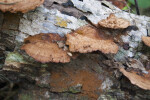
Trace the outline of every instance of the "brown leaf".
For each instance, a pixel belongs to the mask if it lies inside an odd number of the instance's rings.
[[[2,10],[4,12],[9,11],[13,13],[18,12],[23,12],[24,13],[30,10],[32,10],[41,5],[44,1],[45,0],[1,0],[0,3],[0,10]]]
[[[110,39],[106,39],[102,36],[100,36],[100,32],[95,28],[91,26],[87,26],[89,25],[85,26],[84,26],[80,28],[74,32],[70,34],[67,34],[67,39],[66,44],[69,45],[69,50],[72,52],[76,52],[85,53],[99,50],[100,51],[104,53],[117,53],[118,49],[118,46],[113,42],[114,41]]]
[[[110,16],[106,19],[102,19],[104,20],[99,21],[99,25],[106,28],[118,29],[122,29],[127,28],[130,24],[131,23],[127,20],[122,18],[117,18],[114,14],[110,14]]]
[[[148,74],[143,74],[142,76],[137,74],[137,73],[133,71],[131,72],[127,72],[124,68],[120,68],[120,70],[131,82],[131,83],[136,85],[143,89],[148,90],[150,90],[150,70]]]

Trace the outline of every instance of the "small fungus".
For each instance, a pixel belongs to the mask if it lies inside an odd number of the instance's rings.
[[[108,16],[107,19],[102,19],[104,20],[99,21],[99,25],[106,28],[118,29],[122,29],[127,28],[130,24],[131,23],[127,20],[122,18],[117,18],[114,14],[110,14],[109,18]]]
[[[124,68],[120,68],[120,70],[131,82],[131,83],[136,85],[143,89],[148,90],[150,90],[150,70],[148,74],[138,75],[135,71],[127,72]]]
[[[67,39],[66,44],[69,45],[69,50],[72,52],[76,52],[85,53],[99,50],[100,51],[107,54],[108,53],[115,53],[113,54],[117,53],[118,49],[118,46],[114,43],[112,39],[106,39],[102,36],[100,36],[99,30],[91,26],[87,25],[85,26],[84,26],[69,34],[66,35]]]
[[[45,0],[0,0],[0,10],[2,10],[4,12],[9,11],[13,13],[17,12],[21,12],[24,13],[30,10],[32,10],[41,5],[44,1]]]
[[[65,63],[70,62],[70,58],[67,53],[67,51],[64,51],[61,47],[60,49],[57,43],[58,41],[62,41],[65,39],[61,37],[57,34],[40,34],[38,35],[32,36],[27,38],[26,40],[25,38],[25,43],[26,43],[28,44],[24,44],[21,49],[26,51],[27,54],[32,57],[36,60],[43,63],[49,62],[53,62],[60,63],[58,62]]]
[[[146,45],[150,47],[150,37],[142,36],[142,40],[144,43]]]

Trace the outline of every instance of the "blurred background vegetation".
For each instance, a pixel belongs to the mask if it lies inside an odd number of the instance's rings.
[[[136,0],[137,1],[140,13],[142,15],[150,16],[150,0]],[[135,0],[127,0],[127,2],[126,0],[127,4],[123,9],[123,10],[127,10],[128,8],[129,7],[131,11],[131,12],[136,14],[135,1]]]
[[[107,0],[108,1],[113,3],[111,4],[113,4],[119,8],[128,12],[130,12],[136,14],[138,13],[136,11],[135,0]],[[143,15],[150,16],[150,0],[136,0],[138,4],[138,8],[139,8],[140,15]],[[101,1],[103,0],[99,0]]]

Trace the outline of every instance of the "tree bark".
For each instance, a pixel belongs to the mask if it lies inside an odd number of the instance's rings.
[[[104,100],[104,99],[108,100],[112,99],[117,100],[137,99],[135,100],[145,99],[149,99],[150,91],[142,89],[136,86],[132,85],[128,79],[119,72],[118,68],[118,63],[122,65],[126,65],[129,59],[139,59],[145,67],[147,62],[141,55],[145,57],[149,56],[147,51],[143,54],[143,48],[149,48],[142,45],[141,36],[147,36],[148,25],[150,20],[150,18],[145,16],[140,16],[128,13],[123,11],[109,3],[98,1],[84,0],[45,0],[44,4],[39,7],[33,11],[30,11],[24,14],[20,13],[12,13],[6,12],[4,13],[0,12],[0,69],[0,76],[2,80],[1,84],[7,82],[17,87],[17,90],[12,88],[10,93],[14,96],[9,96],[8,93],[4,93],[9,99],[14,98],[14,100],[53,100]],[[108,29],[104,29],[104,32],[110,36],[116,37],[114,42],[118,43],[120,49],[116,55],[108,54],[104,54],[97,51],[92,53],[86,54],[80,54],[76,59],[72,59],[70,63],[63,64],[61,63],[45,63],[45,64],[35,61],[32,57],[28,56],[25,52],[20,49],[23,44],[24,39],[29,36],[33,36],[40,33],[57,33],[62,36],[71,32],[87,24],[90,24],[97,28],[99,21],[107,18],[112,12],[118,17],[124,18],[130,21],[131,25],[126,29],[122,30]],[[3,95],[0,95],[0,98],[6,99]],[[107,7],[102,5],[102,4],[106,3]],[[13,93],[14,91],[18,91],[14,94]],[[10,89],[6,89],[7,91]]]

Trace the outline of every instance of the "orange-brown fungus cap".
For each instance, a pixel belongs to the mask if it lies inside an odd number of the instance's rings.
[[[144,43],[146,45],[150,47],[150,37],[142,36],[142,40]]]
[[[41,41],[45,40],[43,41],[47,41],[55,43],[59,41],[65,41],[65,38],[64,37],[60,37],[60,35],[56,34],[48,33],[50,34],[41,33],[33,36],[30,36],[24,40],[25,43],[29,43],[28,42],[32,43]]]
[[[117,18],[114,14],[110,14],[110,16],[106,19],[99,21],[99,25],[106,28],[119,29],[127,28],[130,24],[131,23],[127,20],[122,18]]]
[[[104,53],[117,53],[118,49],[118,46],[112,41],[114,40],[108,39],[104,39],[104,37],[100,36],[100,34],[99,30],[91,26],[84,26],[78,29],[74,32],[69,34],[67,34],[67,39],[66,44],[69,45],[69,50],[72,52],[76,52],[85,53],[99,50],[100,51]]]
[[[130,72],[127,72],[124,68],[120,68],[120,70],[131,82],[131,83],[136,85],[143,89],[150,90],[150,75],[150,71],[148,71],[149,73],[147,74],[139,75],[135,72],[134,71]]]
[[[59,63],[59,62],[63,63],[70,62],[70,57],[68,56],[66,51],[65,51],[61,48],[59,48],[56,42],[61,41],[65,40],[63,39],[65,38],[61,38],[58,34],[39,34],[34,36],[28,37],[29,38],[25,39],[25,42],[28,44],[24,44],[21,49],[26,51],[27,54],[32,57],[36,60],[43,63],[50,62],[54,62]]]
[[[0,0],[0,10],[2,10],[4,12],[9,11],[13,13],[18,12],[23,12],[24,13],[30,10],[32,10],[41,5],[44,1],[45,0]]]

